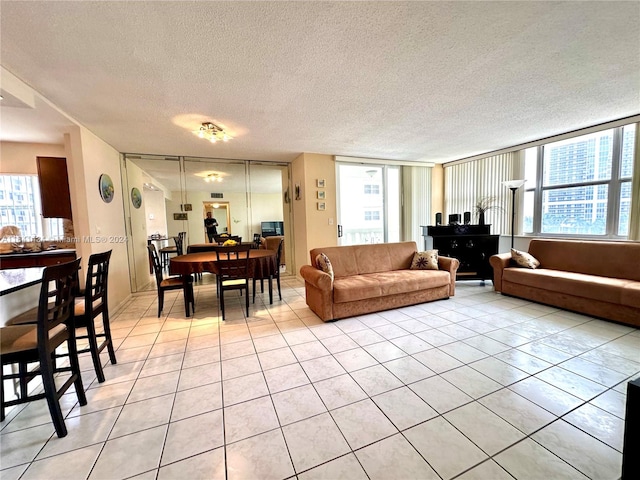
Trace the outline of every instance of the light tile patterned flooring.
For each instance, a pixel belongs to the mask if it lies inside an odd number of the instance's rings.
[[[83,377],[89,402],[85,407],[78,406],[73,392],[63,398],[68,437],[56,438],[44,400],[12,409],[1,427],[1,479],[116,479],[382,479],[616,479],[620,477],[627,380],[640,374],[640,330],[493,293],[491,283],[459,282],[454,298],[323,324],[305,305],[303,284],[292,278],[283,280],[283,301],[268,305],[265,295],[259,295],[246,320],[237,298],[224,324],[220,319],[213,285],[196,286],[196,314],[185,319],[181,292],[168,292],[164,315],[158,319],[155,292],[134,296],[112,319],[119,364],[105,367],[106,383],[97,384],[88,358],[83,358]]]

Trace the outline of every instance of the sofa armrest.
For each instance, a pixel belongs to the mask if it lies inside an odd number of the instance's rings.
[[[438,258],[438,266],[440,270],[448,271],[450,275],[450,291],[449,295],[454,297],[455,293],[455,286],[457,269],[459,268],[460,263],[458,259],[439,255]]]
[[[306,302],[310,309],[324,321],[333,320],[333,282],[330,275],[316,268],[309,265],[303,265],[300,270],[301,275],[305,281],[305,286]]]
[[[500,254],[496,254],[491,256],[489,260],[491,266],[492,266],[494,275],[493,282],[495,291],[502,292],[502,284],[503,270],[511,265],[511,253],[502,253]]]
[[[324,291],[331,291],[333,287],[333,283],[330,275],[316,268],[309,265],[303,265],[300,270],[301,275],[305,281],[317,288]]]

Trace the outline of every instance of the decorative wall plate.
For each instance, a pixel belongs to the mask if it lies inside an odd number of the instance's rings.
[[[105,174],[101,174],[99,178],[99,189],[100,195],[102,199],[105,203],[110,203],[113,199],[115,191],[114,187],[113,182],[109,175]]]
[[[138,188],[134,187],[131,191],[131,200],[134,207],[134,208],[139,209],[142,204],[142,196],[140,191]]]

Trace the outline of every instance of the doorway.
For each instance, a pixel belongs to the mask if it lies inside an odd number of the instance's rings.
[[[203,202],[203,219],[207,217],[207,213],[211,213],[213,218],[215,219],[218,224],[216,233],[221,234],[225,233],[230,235],[234,234],[231,228],[231,219],[229,202]],[[206,229],[204,231],[204,242],[208,241]]]

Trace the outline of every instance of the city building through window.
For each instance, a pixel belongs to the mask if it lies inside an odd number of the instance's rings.
[[[572,138],[527,149],[525,153],[525,176],[527,180],[524,201],[524,233],[537,234],[591,235],[617,237],[624,237],[628,234],[631,197],[631,179],[633,171],[633,153],[636,130],[633,124]]]

